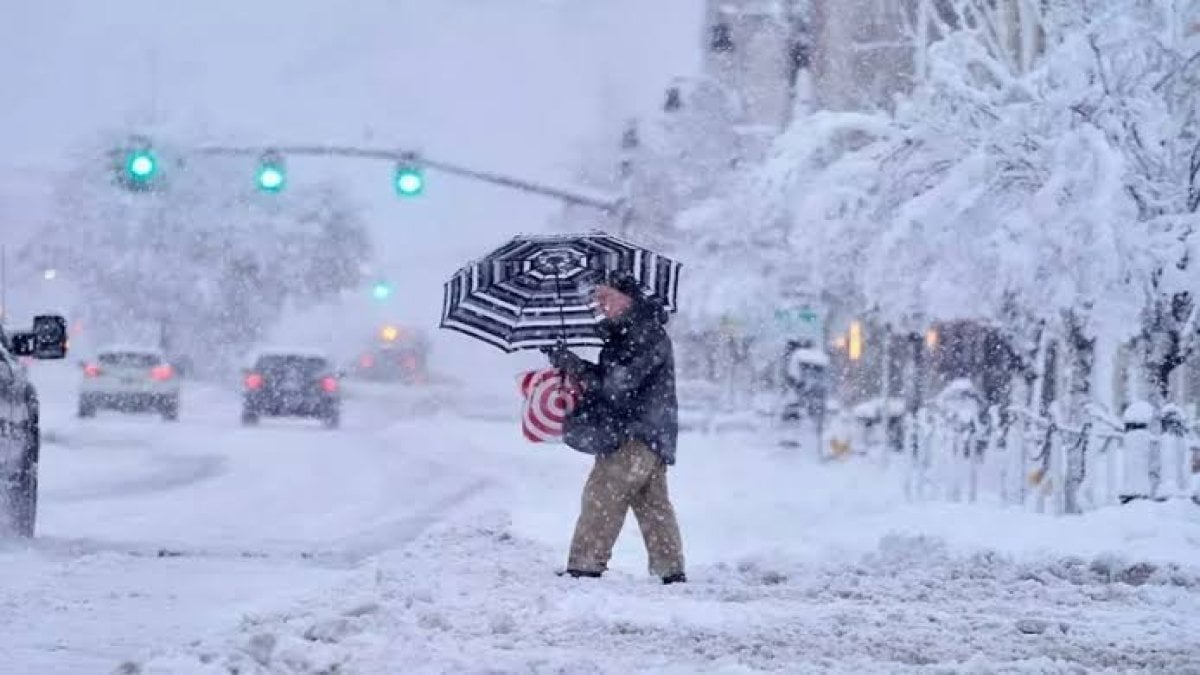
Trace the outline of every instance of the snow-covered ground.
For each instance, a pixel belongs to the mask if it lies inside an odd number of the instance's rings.
[[[84,423],[71,418],[71,377],[40,364],[48,440],[43,459],[40,537],[32,544],[0,544],[0,662],[5,672],[97,673],[124,665],[127,672],[712,672],[1097,671],[1196,672],[1200,659],[1200,510],[1189,504],[1144,505],[1061,518],[963,505],[905,503],[898,472],[856,462],[822,464],[746,435],[685,435],[672,483],[689,559],[689,585],[664,587],[648,576],[632,517],[604,580],[570,580],[553,575],[562,564],[589,459],[558,446],[531,446],[519,440],[515,401],[486,400],[453,390],[350,389],[344,429],[332,432],[301,422],[273,422],[251,430],[237,426],[237,396],[216,386],[192,386],[179,424],[109,415]]]

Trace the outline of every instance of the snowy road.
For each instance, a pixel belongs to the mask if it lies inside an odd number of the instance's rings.
[[[691,584],[664,588],[648,576],[631,518],[607,576],[598,582],[557,579],[588,459],[558,447],[523,444],[509,408],[494,401],[469,401],[449,389],[403,393],[368,387],[349,392],[343,429],[332,432],[304,422],[272,422],[250,430],[237,426],[237,396],[213,387],[192,387],[179,424],[109,415],[83,423],[72,418],[68,383],[50,381],[44,388],[47,425],[40,538],[32,545],[0,544],[0,659],[4,672],[97,673],[127,661],[147,673],[490,672],[1079,672],[1197,672],[1200,661],[1200,511],[1189,504],[1145,505],[1062,519],[985,506],[905,503],[896,471],[858,463],[821,464],[747,436],[686,434],[671,485],[683,525]]]
[[[180,422],[171,425],[151,416],[102,415],[93,421],[73,419],[70,378],[51,378],[42,385],[46,443],[43,449],[39,535],[33,545],[0,544],[0,664],[22,664],[21,672],[105,672],[128,656],[201,637],[213,626],[259,607],[273,607],[296,594],[343,579],[359,560],[405,543],[487,485],[482,480],[448,468],[446,458],[432,449],[386,439],[378,433],[398,418],[421,413],[421,399],[381,395],[372,389],[347,402],[344,429],[331,431],[305,421],[265,421],[259,428],[240,428],[237,394],[205,385],[188,388]]]

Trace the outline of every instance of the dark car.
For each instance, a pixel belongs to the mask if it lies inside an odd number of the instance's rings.
[[[302,417],[319,419],[329,428],[337,427],[340,422],[341,395],[339,377],[326,357],[320,355],[285,352],[260,354],[255,360],[252,367],[246,370],[243,377],[244,397],[242,420],[244,425],[255,425],[261,417]]]
[[[31,537],[34,533],[36,519],[40,441],[38,394],[17,357],[32,357],[38,359],[61,359],[66,353],[66,337],[65,324],[60,317],[37,317],[34,331],[8,335],[0,326],[0,536],[11,528],[18,536]]]

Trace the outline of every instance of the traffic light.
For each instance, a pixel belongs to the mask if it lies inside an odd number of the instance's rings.
[[[423,170],[417,165],[413,163],[402,163],[397,165],[393,179],[394,189],[400,197],[414,197],[420,195],[424,189],[424,179]]]
[[[158,168],[158,163],[154,154],[148,149],[138,149],[130,152],[127,156],[125,167],[128,175],[131,180],[138,181],[149,181],[156,175]]]
[[[393,290],[391,284],[385,281],[379,281],[374,284],[372,288],[372,297],[378,301],[383,301],[388,299],[391,297]]]
[[[127,189],[141,191],[148,190],[154,185],[159,174],[160,164],[149,139],[139,136],[135,136],[130,139],[125,146],[115,151],[115,166],[118,182]]]
[[[275,193],[282,191],[286,183],[286,170],[283,157],[274,151],[265,153],[260,160],[256,173],[256,182],[258,189],[264,192]]]

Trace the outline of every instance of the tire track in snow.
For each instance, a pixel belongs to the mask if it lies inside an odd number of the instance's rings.
[[[150,458],[152,469],[146,474],[84,487],[43,491],[43,497],[58,502],[73,502],[104,499],[116,497],[123,498],[173,490],[215,478],[227,471],[227,459],[216,454],[194,455],[157,455]]]
[[[414,513],[369,529],[338,541],[333,549],[337,552],[326,553],[322,556],[340,560],[345,566],[354,566],[368,558],[412,542],[431,526],[437,523],[459,506],[492,486],[491,480],[481,478],[475,480],[443,497],[425,508]]]
[[[426,480],[446,479],[446,489],[438,491],[437,496],[414,510],[332,540],[307,543],[281,543],[264,546],[249,542],[244,545],[193,546],[179,541],[160,541],[78,538],[38,538],[34,546],[44,552],[69,557],[79,557],[104,553],[160,559],[192,558],[214,560],[275,560],[336,568],[352,568],[371,557],[408,544],[468,501],[495,487],[495,480],[476,472],[467,472],[460,466],[426,457],[419,458],[431,472]],[[218,455],[163,455],[152,458],[163,467],[149,475],[102,485],[47,492],[46,497],[62,502],[130,496],[170,490],[217,477],[228,471],[228,458]],[[384,432],[392,426],[363,433],[362,440],[381,445],[395,445],[398,439]],[[472,445],[466,437],[453,440],[452,445]]]
[[[42,538],[35,541],[33,547],[44,552],[72,558],[107,553],[143,558],[177,559],[192,558],[215,560],[275,560],[306,563],[335,568],[353,568],[369,558],[414,541],[426,530],[463,503],[492,486],[491,481],[479,479],[450,492],[421,510],[327,543],[319,543],[307,546],[241,547],[188,547],[169,542],[102,540],[82,538]]]

